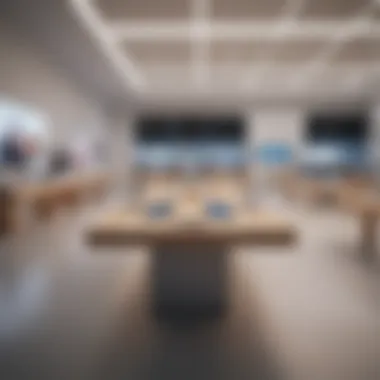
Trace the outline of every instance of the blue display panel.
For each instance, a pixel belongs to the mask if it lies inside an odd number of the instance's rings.
[[[288,144],[282,143],[278,143],[274,142],[272,143],[267,143],[262,145],[258,147],[257,154],[257,159],[259,163],[266,165],[275,166],[279,166],[288,164],[292,162],[294,158],[292,148]]]
[[[301,158],[301,167],[305,172],[307,174],[314,175],[337,175],[342,174],[345,172],[362,172],[369,169],[370,159],[369,151],[365,145],[348,143],[337,143],[311,144],[306,147]]]

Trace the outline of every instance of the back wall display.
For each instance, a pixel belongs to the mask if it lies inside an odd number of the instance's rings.
[[[306,146],[302,155],[302,166],[307,172],[320,174],[327,173],[337,175],[345,172],[360,171],[366,170],[368,165],[368,151],[367,147],[369,136],[369,120],[367,112],[353,113],[336,113],[331,112],[310,115],[305,136]]]
[[[190,144],[213,143],[243,143],[245,139],[245,126],[243,120],[237,116],[225,116],[213,117],[191,116],[163,117],[157,117],[147,116],[139,119],[135,129],[135,142],[145,144],[169,143]]]
[[[245,126],[242,118],[234,115],[230,116],[220,116],[214,117],[210,116],[184,115],[186,116],[166,117],[147,116],[139,119],[136,125],[135,132],[136,153],[135,160],[138,165],[155,168],[163,168],[172,166],[193,167],[213,166],[228,167],[235,167],[243,165],[245,161],[245,145],[246,135]]]
[[[345,114],[332,113],[320,114],[313,114],[309,116],[306,131],[306,141],[309,143],[327,143],[331,142],[338,143],[347,143],[353,145],[362,145],[366,143],[368,138],[369,128],[368,114],[364,112],[365,113]]]

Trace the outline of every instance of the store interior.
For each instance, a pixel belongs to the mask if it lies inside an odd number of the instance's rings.
[[[366,0],[74,0],[2,0],[0,10],[0,379],[148,380],[153,379],[380,380],[380,237],[379,233],[380,207],[380,2]]]

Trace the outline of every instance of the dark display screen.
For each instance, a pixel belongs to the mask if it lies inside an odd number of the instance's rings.
[[[363,144],[365,143],[368,137],[368,119],[365,114],[353,115],[338,115],[332,114],[330,115],[313,115],[309,117],[308,125],[306,131],[306,138],[309,142],[316,143],[320,143],[329,142]]]
[[[135,138],[138,143],[152,143],[173,142],[178,140],[177,131],[178,128],[175,122],[170,121],[157,118],[144,118],[139,120],[137,127],[135,131]]]
[[[243,143],[245,138],[244,124],[241,118],[237,117],[208,117],[169,117],[165,118],[149,117],[143,117],[138,121],[135,135],[137,143],[173,143],[177,142],[184,143]]]

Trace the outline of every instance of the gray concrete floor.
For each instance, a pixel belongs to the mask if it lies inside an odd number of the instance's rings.
[[[380,380],[380,266],[376,263],[366,263],[361,260],[358,248],[358,230],[355,220],[335,212],[288,208],[287,212],[300,226],[300,241],[295,249],[239,249],[229,257],[230,284],[229,289],[230,306],[225,316],[199,324],[179,325],[159,322],[150,311],[149,275],[150,257],[146,251],[101,250],[93,251],[83,242],[83,229],[106,205],[87,205],[76,214],[64,213],[47,225],[39,224],[27,231],[1,242],[0,293],[0,379],[170,379],[351,380]]]

